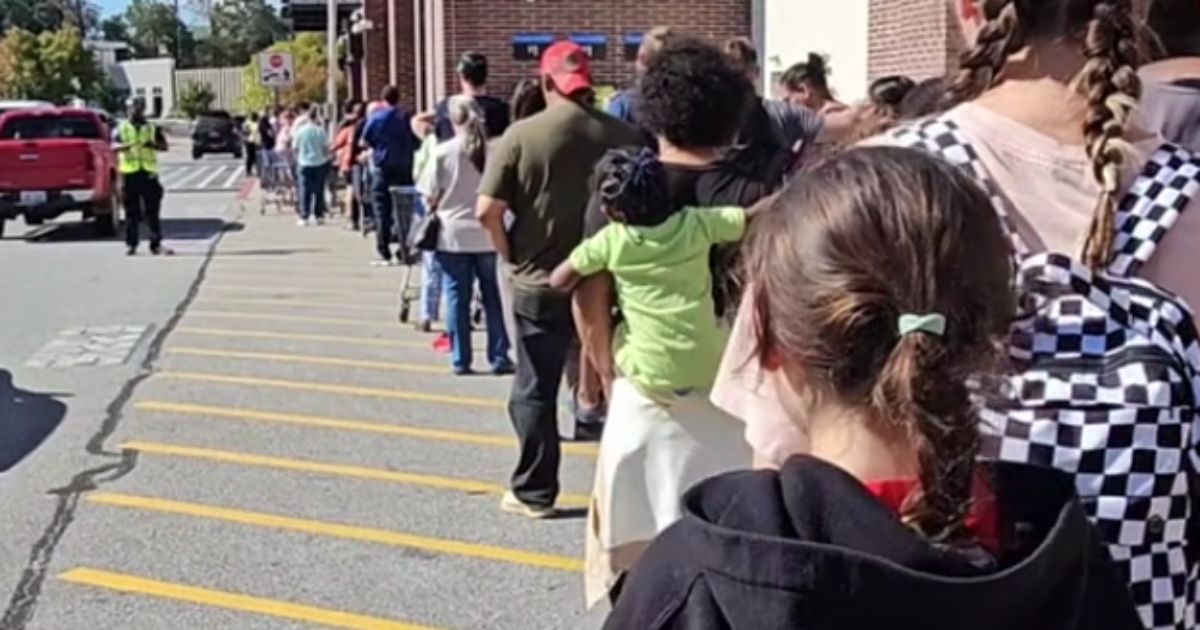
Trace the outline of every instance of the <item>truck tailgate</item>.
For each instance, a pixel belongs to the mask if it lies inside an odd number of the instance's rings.
[[[86,140],[68,139],[37,139],[0,141],[0,191],[74,189],[92,187],[94,175],[90,143]]]

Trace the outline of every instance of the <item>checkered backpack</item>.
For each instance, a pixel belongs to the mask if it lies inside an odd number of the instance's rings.
[[[1180,298],[1135,276],[1192,198],[1200,192],[1200,158],[1171,144],[1157,151],[1119,205],[1114,263],[1099,274],[1065,254],[1032,254],[1013,226],[1007,200],[984,168],[977,154],[954,122],[943,118],[920,122],[893,132],[900,145],[923,149],[965,169],[979,181],[991,197],[1018,258],[1017,286],[1024,312],[1011,330],[1010,355],[1017,367],[1000,399],[987,401],[982,412],[985,457],[1054,467],[1072,473],[1084,505],[1128,582],[1145,626],[1154,630],[1195,629],[1200,584],[1199,539],[1188,545],[1197,530],[1197,493],[1200,489],[1200,413],[1200,346],[1192,312]]]

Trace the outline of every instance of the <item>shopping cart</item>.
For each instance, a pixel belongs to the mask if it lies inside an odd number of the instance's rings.
[[[269,205],[274,205],[277,212],[284,213],[289,205],[293,211],[296,207],[297,201],[297,190],[294,171],[288,155],[277,153],[265,154],[260,164],[260,185],[263,191],[261,202],[260,212],[265,215]]]
[[[400,246],[397,255],[399,262],[404,268],[399,294],[400,305],[398,316],[400,322],[406,323],[410,320],[412,303],[421,299],[421,276],[419,272],[422,261],[422,252],[412,247],[410,237],[416,217],[423,211],[421,196],[414,186],[389,187],[392,203],[394,231],[392,236]]]

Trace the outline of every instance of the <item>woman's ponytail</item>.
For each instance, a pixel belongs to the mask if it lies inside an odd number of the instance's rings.
[[[448,105],[450,119],[452,124],[463,131],[463,149],[474,166],[482,173],[486,167],[487,144],[488,139],[484,115],[472,97],[461,95],[450,98]]]

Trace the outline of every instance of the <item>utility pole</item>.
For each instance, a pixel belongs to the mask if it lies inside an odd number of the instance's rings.
[[[327,63],[327,71],[326,90],[328,126],[331,138],[335,130],[337,111],[336,75],[337,69],[337,0],[327,0],[327,26],[326,31]]]

